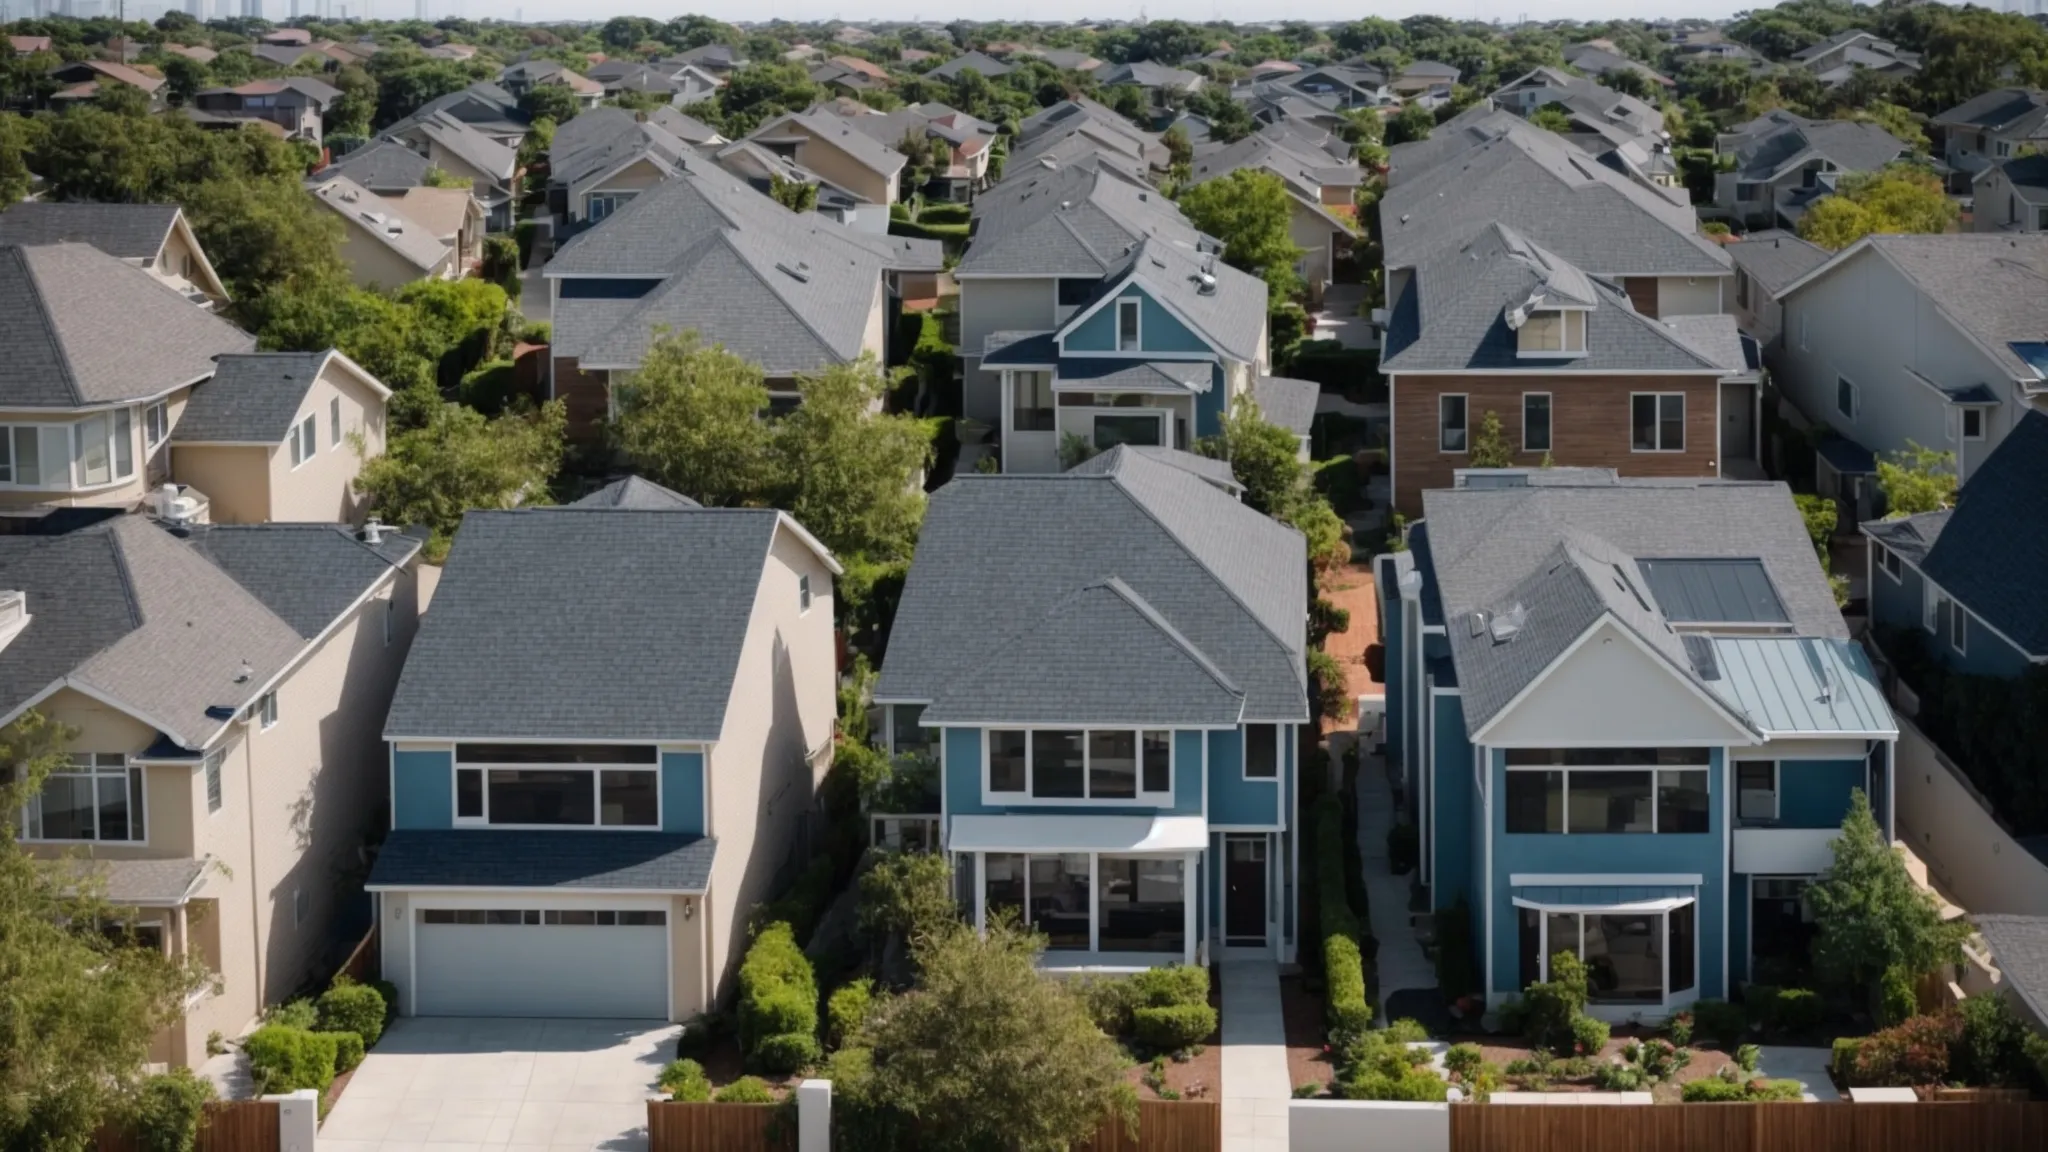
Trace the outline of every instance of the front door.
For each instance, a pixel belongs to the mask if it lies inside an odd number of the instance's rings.
[[[1722,390],[1721,403],[1723,420],[1720,454],[1726,460],[1755,460],[1754,385],[1725,385]]]
[[[1262,836],[1225,836],[1226,863],[1225,944],[1261,946],[1267,943],[1267,838]]]

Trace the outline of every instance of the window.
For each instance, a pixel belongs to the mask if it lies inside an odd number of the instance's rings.
[[[1962,438],[1967,441],[1980,441],[1985,438],[1984,427],[1984,410],[1977,408],[1964,408],[1960,412]]]
[[[455,779],[455,812],[457,821],[497,826],[654,828],[660,824],[659,756],[653,746],[533,745],[474,745],[457,746]]]
[[[1902,582],[1903,566],[1901,558],[1889,549],[1873,543],[1872,547],[1875,553],[1878,568],[1895,582]]]
[[[809,574],[799,574],[798,594],[800,614],[807,614],[812,604],[812,592]]]
[[[1142,349],[1141,332],[1141,301],[1137,299],[1119,299],[1116,303],[1117,329],[1117,351],[1136,351]]]
[[[0,482],[17,487],[39,488],[64,488],[69,471],[70,435],[66,425],[24,425],[0,429]]]
[[[1551,393],[1523,393],[1523,413],[1522,446],[1524,452],[1548,452],[1551,448]]]
[[[147,406],[144,413],[145,435],[145,447],[153,449],[165,439],[168,429],[166,402],[160,401]]]
[[[991,729],[986,732],[987,762],[986,792],[992,796],[1006,794],[1037,799],[1168,802],[1173,792],[1171,732],[1163,730],[1098,729],[1094,730],[1023,730]]]
[[[1507,832],[1521,834],[1702,834],[1709,831],[1711,810],[1706,759],[1697,759],[1698,767],[1594,767],[1590,765],[1694,763],[1694,757],[1669,755],[1706,751],[1683,749],[1589,749],[1575,750],[1509,750],[1506,789]],[[1571,762],[1570,768],[1548,766]]]
[[[1959,602],[1950,601],[1950,640],[1952,648],[1959,654],[1967,654],[1967,649],[1969,615]]]
[[[1041,371],[1021,371],[1012,373],[1013,402],[1012,409],[1012,430],[1019,432],[1047,432],[1055,430],[1055,406],[1050,373]]]
[[[1846,377],[1838,376],[1835,404],[1839,414],[1852,420],[1856,417],[1859,406],[1857,388],[1855,384]]]
[[[1682,452],[1685,448],[1685,396],[1681,393],[1636,393],[1631,396],[1632,449],[1638,452]]]
[[[1778,818],[1777,764],[1773,761],[1736,761],[1737,819],[1740,824],[1774,823]]]
[[[256,708],[260,730],[268,730],[278,723],[278,702],[275,690],[262,694],[257,703]]]
[[[1930,583],[1926,587],[1923,615],[1923,625],[1926,631],[1932,634],[1937,632],[1941,622],[1948,612],[1951,601]]]
[[[1028,856],[1027,919],[1030,927],[1046,935],[1050,950],[1087,950],[1091,940],[1090,857],[1085,854],[1063,854],[1052,856]]]
[[[1278,775],[1279,742],[1279,727],[1273,724],[1247,724],[1245,728],[1245,776],[1249,779],[1276,779]]]
[[[1656,830],[1661,833],[1678,834],[1703,834],[1709,831],[1710,810],[1708,772],[1701,771],[1661,771],[1656,774],[1657,786]]]
[[[143,770],[128,764],[125,754],[71,754],[63,764],[48,775],[39,794],[29,800],[23,814],[23,837],[32,840],[136,842],[145,841]]]
[[[1736,190],[1736,198],[1738,202],[1748,203],[1757,201],[1760,197],[1760,185],[1754,182],[1738,182]]]
[[[1669,949],[1668,953],[1669,989],[1673,993],[1691,990],[1695,985],[1695,931],[1696,905],[1688,903],[1668,912]]]
[[[1547,978],[1552,955],[1563,952],[1575,953],[1586,964],[1591,1004],[1657,1004],[1669,994],[1691,990],[1696,983],[1696,906],[1690,901],[1665,911],[1631,912],[1584,912],[1521,908],[1521,966],[1525,977],[1533,970],[1539,978]]]
[[[342,402],[339,396],[330,399],[330,447],[339,446],[342,440]]]
[[[1097,947],[1104,952],[1151,952],[1182,955],[1185,949],[1185,876],[1183,860],[1104,856],[1098,858],[1097,894],[1101,911]]]
[[[1056,301],[1058,306],[1069,308],[1078,307],[1091,302],[1100,280],[1068,277],[1056,280]]]
[[[207,807],[209,814],[220,811],[224,803],[222,775],[224,752],[216,750],[205,757],[203,768],[205,780]]]
[[[2006,158],[2010,156],[2012,146],[2010,142],[2005,140],[1999,140],[1995,142],[1995,156],[1999,158]]]
[[[308,415],[303,422],[287,436],[290,442],[292,466],[297,468],[313,457],[317,449],[316,416]]]
[[[307,892],[303,889],[294,889],[292,902],[293,910],[293,922],[294,928],[301,927],[310,914],[310,902]]]
[[[634,199],[636,192],[611,192],[591,195],[587,199],[587,217],[591,223],[595,223],[622,209]]]
[[[1583,355],[1586,350],[1586,313],[1581,310],[1552,310],[1531,313],[1522,323],[1517,331],[1518,356],[1557,357]]]
[[[1445,453],[1465,453],[1468,449],[1468,397],[1463,394],[1446,394],[1439,397],[1439,451]]]
[[[103,485],[132,477],[134,469],[131,415],[127,408],[88,417],[76,424],[75,483],[78,487]]]
[[[548,909],[420,909],[419,920],[423,925],[568,926],[590,927],[665,926],[667,922],[665,910],[631,911],[619,910]]]
[[[1132,414],[1097,413],[1093,417],[1092,441],[1097,451],[1105,451],[1122,444],[1138,446],[1165,446],[1165,412],[1150,411]]]

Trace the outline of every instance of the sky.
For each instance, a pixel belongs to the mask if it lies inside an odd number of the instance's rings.
[[[1419,13],[1492,21],[1682,17],[1724,18],[1759,4],[1727,0],[1427,0],[1362,3],[1358,0],[1302,0],[1281,6],[1254,0],[982,0],[967,5],[936,0],[549,0],[429,0],[432,17],[455,15],[543,20],[600,20],[622,14],[664,19],[694,12],[730,21],[784,19],[796,21],[907,19],[950,20],[966,14],[977,20],[1062,21],[1146,18],[1245,22],[1293,19],[1316,21],[1350,20],[1370,15],[1397,19]],[[375,0],[373,8],[383,18],[411,12],[412,0]]]

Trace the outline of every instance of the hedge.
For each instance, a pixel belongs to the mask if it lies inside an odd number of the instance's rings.
[[[350,1033],[358,1036],[365,1048],[373,1046],[381,1036],[388,1014],[386,998],[375,987],[355,983],[345,978],[338,978],[335,984],[318,998],[319,1030],[334,1033]]]
[[[1360,941],[1369,937],[1348,900],[1346,877],[1342,801],[1336,796],[1325,796],[1315,801],[1314,816],[1316,878],[1329,1023],[1332,1036],[1339,1039],[1360,1034],[1370,1026],[1373,1011],[1367,995]]]
[[[1140,1043],[1157,1052],[1179,1052],[1204,1042],[1217,1028],[1217,1012],[1206,1003],[1173,1005],[1164,1007],[1139,1007],[1133,1013],[1135,1036]]]
[[[927,204],[917,216],[918,222],[927,225],[966,225],[971,221],[972,205],[949,202],[936,202]]]
[[[790,923],[779,921],[762,928],[747,953],[740,969],[739,1039],[749,1062],[765,1068],[783,1064],[806,1051],[815,1059],[818,1018],[818,991],[812,967],[797,943]]]
[[[259,1095],[280,1094],[305,1089],[314,1089],[324,1093],[334,1079],[341,1037],[354,1034],[317,1032],[271,1023],[258,1029],[242,1042],[256,1089]],[[356,1057],[360,1059],[360,1043],[358,1039]]]
[[[696,1060],[684,1058],[676,1060],[665,1066],[660,1075],[659,1086],[675,1101],[689,1103],[709,1102],[711,1094],[711,1085],[703,1067]]]

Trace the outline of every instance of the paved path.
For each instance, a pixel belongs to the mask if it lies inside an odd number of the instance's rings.
[[[1371,348],[1377,346],[1377,338],[1367,317],[1359,315],[1359,308],[1364,298],[1365,286],[1356,284],[1331,284],[1325,288],[1324,307],[1313,315],[1313,339],[1335,339],[1345,348]]]
[[[1222,976],[1223,1045],[1222,1052],[1222,1102],[1223,1152],[1289,1152],[1288,1106],[1292,1096],[1277,964],[1270,960],[1229,960],[1220,965]]]
[[[1378,943],[1377,966],[1378,1025],[1387,1023],[1386,1001],[1396,991],[1433,989],[1437,986],[1433,965],[1417,941],[1408,913],[1410,877],[1392,874],[1386,848],[1387,833],[1394,820],[1394,800],[1383,760],[1367,750],[1358,776],[1358,828],[1361,862],[1368,892],[1371,929]]]
[[[1768,1045],[1760,1047],[1757,1073],[1767,1079],[1789,1079],[1801,1082],[1803,1089],[1802,1099],[1807,1101],[1834,1102],[1843,1098],[1835,1087],[1827,1070],[1832,1056],[1830,1049]]]

